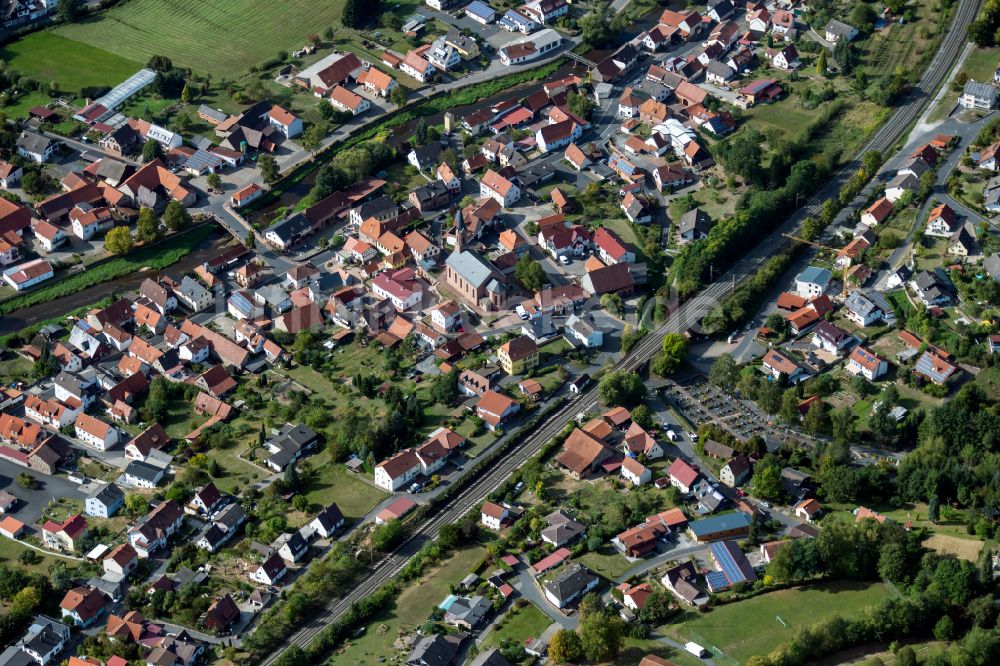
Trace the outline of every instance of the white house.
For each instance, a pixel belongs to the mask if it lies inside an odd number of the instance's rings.
[[[461,64],[461,56],[455,48],[446,42],[443,38],[440,38],[432,44],[431,48],[426,55],[427,60],[435,67],[440,70],[447,71],[451,70]]]
[[[183,142],[181,135],[154,124],[150,124],[145,136],[146,139],[155,141],[159,143],[165,148],[170,149],[180,147]]]
[[[124,493],[118,486],[113,483],[109,483],[93,494],[86,498],[85,503],[85,512],[87,515],[101,518],[110,518],[123,506],[125,497]]]
[[[521,196],[520,188],[512,182],[490,169],[483,177],[480,183],[480,196],[492,198],[504,207],[508,207],[520,200]]]
[[[78,439],[85,444],[99,451],[106,451],[118,443],[119,436],[117,428],[87,414],[78,414],[75,424],[75,433]]]
[[[562,42],[562,37],[556,30],[546,28],[535,34],[522,38],[503,47],[499,51],[501,63],[506,66],[523,63],[540,57],[558,48]]]
[[[331,89],[329,98],[332,106],[342,112],[348,112],[355,116],[365,112],[370,108],[370,101],[343,87],[338,85]]]
[[[486,527],[494,531],[500,531],[503,523],[510,515],[507,507],[489,501],[485,501],[481,510],[481,523]]]
[[[877,354],[862,346],[857,346],[850,354],[845,370],[853,375],[860,375],[871,381],[875,381],[888,371],[888,361]]]
[[[842,39],[847,41],[851,41],[857,37],[859,32],[856,28],[832,18],[824,29],[826,41],[831,42],[835,44]]]
[[[810,299],[822,295],[829,286],[832,276],[829,270],[814,266],[808,266],[795,278],[796,286],[796,293],[805,298]]]
[[[16,186],[20,181],[23,175],[23,169],[19,166],[0,159],[0,188],[5,189],[9,189]]]
[[[288,111],[279,106],[275,105],[270,110],[267,115],[269,124],[279,130],[288,139],[294,138],[302,133],[303,127],[301,119]]]
[[[420,473],[420,462],[415,452],[411,449],[407,449],[377,464],[374,473],[374,481],[377,486],[389,492],[394,492],[408,483]]]
[[[969,80],[965,85],[963,93],[959,99],[959,104],[966,109],[975,109],[990,110],[996,108],[1000,91],[993,85]]]
[[[22,133],[17,142],[17,151],[19,155],[38,164],[42,164],[49,160],[56,149],[57,143],[50,139],[34,132],[26,131]]]
[[[261,584],[269,586],[273,586],[284,576],[287,571],[286,563],[276,551],[268,557],[254,570],[250,574],[251,579]]]
[[[413,51],[409,51],[400,64],[400,70],[422,83],[426,83],[436,72],[436,67],[425,58],[417,54]]]
[[[591,324],[575,314],[571,314],[564,324],[564,334],[572,342],[587,348],[600,348],[603,344],[603,332]]]
[[[568,119],[563,121],[547,125],[542,127],[536,131],[536,142],[539,148],[543,152],[550,152],[562,148],[579,139],[582,134],[582,128],[571,119]]]
[[[69,215],[74,235],[83,240],[90,240],[96,234],[108,230],[114,226],[114,220],[109,209],[105,207],[96,208],[76,206],[71,210]]]
[[[621,473],[622,479],[635,486],[639,486],[644,485],[650,482],[652,474],[649,468],[643,465],[633,458],[629,457],[625,457],[622,462]]]

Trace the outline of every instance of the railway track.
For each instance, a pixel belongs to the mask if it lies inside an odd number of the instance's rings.
[[[796,235],[805,218],[819,215],[820,207],[825,200],[838,195],[841,187],[860,166],[860,156],[871,150],[888,151],[919,116],[926,104],[944,81],[965,43],[967,28],[978,10],[981,0],[960,0],[956,15],[938,50],[918,84],[908,93],[904,101],[852,160],[840,168],[820,190],[715,282],[681,305],[663,326],[646,336],[615,367],[620,370],[638,370],[658,353],[663,334],[684,332],[712,310],[731,289],[751,276],[772,256],[787,247],[790,242],[783,234]],[[371,573],[344,597],[333,599],[313,618],[305,623],[261,662],[265,666],[271,666],[292,644],[305,649],[323,629],[344,614],[353,603],[368,596],[399,573],[413,555],[429,540],[435,538],[442,526],[454,522],[484,499],[581,411],[585,411],[597,403],[597,385],[592,387],[553,413],[529,436],[510,450],[501,461],[483,473],[418,527],[395,551],[372,564]]]

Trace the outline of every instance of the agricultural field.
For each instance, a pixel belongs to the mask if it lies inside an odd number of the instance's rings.
[[[729,658],[744,662],[753,655],[766,655],[784,641],[792,637],[800,627],[818,623],[836,614],[847,617],[854,616],[863,608],[876,605],[890,593],[882,583],[832,582],[809,587],[780,590],[716,608],[707,613],[686,611],[684,616],[667,627],[667,633],[678,641],[693,640],[707,646],[711,645],[719,649]]]
[[[63,38],[110,50],[123,58],[144,63],[153,55],[166,55],[176,65],[218,78],[234,78],[284,50],[290,51],[303,45],[310,34],[320,34],[328,27],[338,27],[344,4],[342,0],[319,3],[308,0],[287,0],[280,2],[260,0],[132,0],[93,19],[59,27],[55,32]]]
[[[61,91],[78,94],[82,88],[90,86],[114,86],[133,74],[145,64],[146,58],[137,59],[103,49],[118,42],[112,41],[95,40],[85,44],[49,31],[38,31],[0,47],[0,59],[6,62],[9,68],[22,72],[46,87],[53,81],[57,83]]]

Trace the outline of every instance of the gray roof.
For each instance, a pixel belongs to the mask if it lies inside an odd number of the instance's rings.
[[[465,280],[477,288],[482,286],[493,277],[494,271],[492,266],[476,252],[465,250],[459,253],[454,252],[446,259],[446,265],[454,271]]]
[[[809,265],[796,277],[796,280],[812,284],[819,284],[824,285],[828,284],[831,278],[831,272],[827,269]]]
[[[95,499],[106,506],[110,506],[124,499],[125,494],[115,483],[109,483],[91,496],[90,498]]]
[[[574,563],[555,579],[544,583],[544,588],[561,601],[571,600],[589,587],[598,577],[588,569],[578,563]]]
[[[575,314],[572,314],[567,320],[565,326],[574,330],[585,337],[590,337],[597,329],[589,323]]]
[[[447,666],[452,663],[459,649],[461,641],[460,637],[452,637],[435,634],[421,638],[407,659],[407,664],[425,664],[429,666]]]
[[[399,208],[395,202],[387,196],[383,195],[373,200],[363,203],[355,209],[363,221],[370,217],[374,217],[379,219],[396,214]]]
[[[133,461],[125,468],[125,474],[152,483],[156,483],[163,477],[163,470],[160,468],[141,461]]]
[[[426,145],[414,148],[411,152],[414,156],[418,165],[423,168],[436,164],[437,159],[443,148],[439,142],[432,142]]]
[[[48,149],[52,142],[49,138],[33,132],[23,132],[17,143],[18,148],[21,148],[33,154],[43,154]]]
[[[469,666],[512,666],[511,662],[502,655],[496,647],[480,653],[471,661]]]
[[[916,190],[919,185],[919,180],[909,173],[899,173],[887,184],[886,189],[890,189],[899,187],[910,190]]]
[[[727,79],[735,75],[734,70],[725,63],[715,60],[711,60],[706,67],[707,74],[712,74]]]
[[[845,308],[854,312],[862,317],[866,317],[873,312],[878,309],[876,304],[864,294],[861,291],[857,290],[850,293],[845,301]]]
[[[240,504],[236,503],[231,503],[219,511],[213,522],[220,524],[231,530],[238,526],[246,517],[246,512]]]
[[[264,233],[269,233],[273,234],[286,243],[295,236],[306,232],[311,229],[311,223],[304,214],[300,212],[276,222],[266,229]]]
[[[832,18],[825,28],[824,30],[840,37],[847,36],[856,29],[841,21]]]
[[[712,222],[711,218],[706,212],[699,208],[694,208],[683,214],[680,219],[678,229],[680,233],[685,233],[696,230],[707,234],[711,227]]]
[[[131,171],[131,166],[125,163],[111,158],[102,158],[97,168],[97,175],[102,178],[119,181],[123,180],[126,175]]]
[[[221,123],[230,117],[225,113],[219,110],[214,109],[204,104],[200,104],[198,111],[199,115],[207,116]]]
[[[460,621],[466,623],[470,626],[474,627],[481,623],[492,607],[491,602],[486,598],[478,595],[470,598],[464,597],[458,597],[454,600],[446,613],[446,617],[454,621]]]
[[[920,158],[916,157],[906,160],[900,170],[906,169],[910,171],[919,178],[924,173],[930,170],[930,166]]]
[[[210,294],[204,287],[189,276],[184,276],[182,279],[178,290],[179,294],[186,296],[194,300],[199,300]]]
[[[992,103],[997,100],[998,93],[998,89],[990,84],[982,83],[970,80],[965,85],[964,90],[964,94],[973,96],[979,99],[984,99]]]
[[[219,156],[215,154],[199,148],[184,163],[184,168],[200,171],[219,168],[223,164],[223,160]]]

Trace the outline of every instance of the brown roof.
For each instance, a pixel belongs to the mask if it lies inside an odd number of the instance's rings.
[[[577,428],[567,438],[563,445],[563,450],[557,458],[559,463],[578,474],[582,474],[601,459],[607,456],[608,451],[604,444],[593,436]]]
[[[528,336],[522,335],[509,341],[499,348],[508,355],[512,362],[516,362],[538,352],[537,344]]]
[[[86,587],[77,587],[68,591],[60,604],[61,608],[71,612],[75,611],[82,621],[86,622],[100,614],[106,603],[106,599],[103,594],[94,588]]]

